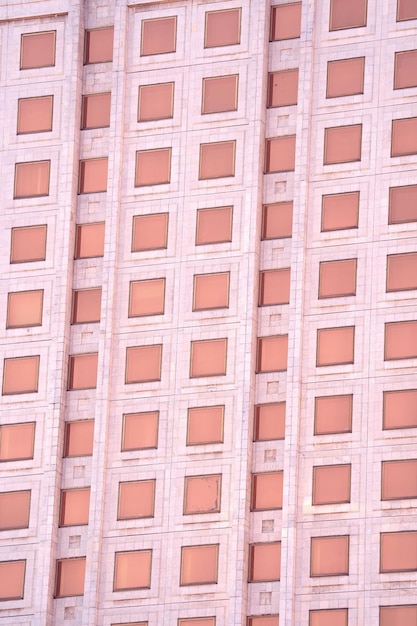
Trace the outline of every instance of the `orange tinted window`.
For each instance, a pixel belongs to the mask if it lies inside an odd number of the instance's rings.
[[[96,388],[97,382],[98,353],[92,353],[90,354],[79,354],[70,356],[69,365],[69,374],[68,389],[71,390]]]
[[[341,395],[339,396],[331,396],[315,397],[315,404],[314,429],[314,435],[320,435],[352,432],[352,395]]]
[[[100,62],[109,62],[113,60],[113,47],[114,29],[112,25],[111,27],[99,28],[85,31],[85,43],[84,60],[85,64],[88,64]]]
[[[152,448],[157,448],[158,440],[158,425],[159,411],[153,411],[155,412],[124,414],[123,419],[122,444],[122,451],[136,450]]]
[[[224,406],[212,406],[208,407],[189,408],[188,410],[187,445],[199,445],[213,443],[223,443],[223,437]]]
[[[263,206],[262,227],[262,239],[264,240],[278,238],[287,238],[292,236],[293,202],[282,202],[284,203],[279,203]]]
[[[271,41],[275,41],[300,37],[301,29],[301,15],[302,3],[298,1],[297,3],[285,4],[272,7],[271,20]]]
[[[113,591],[146,588],[150,588],[151,576],[152,550],[139,550],[130,552],[116,552],[115,557],[114,580]]]
[[[310,611],[310,617],[309,626],[348,626],[348,609],[328,609],[324,610]]]
[[[148,121],[166,119],[173,117],[174,89],[174,82],[149,85],[143,85],[139,87],[138,112],[138,121]]]
[[[217,543],[212,545],[187,546],[181,548],[181,566],[180,585],[213,584],[217,583],[218,571],[218,557],[219,547]]]
[[[290,268],[283,268],[285,269],[273,270],[268,270],[260,272],[259,299],[259,305],[261,306],[283,304],[289,303],[290,293]]]
[[[252,493],[251,510],[256,511],[276,509],[282,509],[283,471],[275,472],[252,474]]]
[[[235,45],[240,43],[240,30],[241,8],[208,12],[206,13],[205,32],[205,39],[204,44],[205,48]]]
[[[190,377],[217,376],[226,374],[227,348],[227,339],[216,339],[218,340],[195,341],[191,342],[191,354]]]
[[[37,326],[42,324],[43,296],[43,290],[37,290],[35,291],[27,291],[11,293],[8,294],[7,321],[6,328],[13,328]]]
[[[287,369],[288,339],[288,335],[280,335],[276,336],[258,338],[257,353],[257,365],[256,370],[258,373],[263,372],[283,371]]]
[[[24,598],[24,586],[25,576],[26,560],[19,560],[17,561],[6,561],[0,562],[0,600],[18,600]]]
[[[159,279],[136,281],[132,281],[130,284],[129,309],[129,317],[153,315],[164,313],[165,294],[165,278]]]
[[[417,50],[411,50],[409,51],[399,52],[395,53],[394,89],[408,88],[417,86]]]
[[[317,576],[324,576],[347,575],[349,572],[349,536],[335,536],[331,537],[311,537],[311,567],[310,574],[312,577]]]
[[[136,151],[136,162],[135,185],[136,187],[149,185],[168,184],[170,180],[171,154],[171,148],[158,149],[141,151]]]
[[[417,571],[417,532],[412,532],[401,532],[381,533],[380,544],[380,573],[386,572]]]
[[[385,341],[384,360],[404,359],[417,357],[417,321],[408,321],[402,322],[385,323]]]
[[[17,134],[33,133],[51,131],[52,127],[53,96],[45,96],[43,97],[28,98],[18,99],[18,106]]]
[[[318,298],[328,298],[356,295],[356,273],[357,259],[348,259],[348,260],[320,262]]]
[[[389,218],[388,223],[393,224],[417,221],[417,185],[408,185],[410,186],[394,187],[390,188],[389,203]]]
[[[379,626],[415,626],[417,623],[417,605],[393,606],[380,607]],[[417,16],[417,7],[416,9],[416,18]]]
[[[65,432],[64,457],[83,456],[89,456],[93,454],[94,434],[94,420],[83,420],[79,421],[67,422]]]
[[[84,594],[84,581],[85,577],[86,557],[80,558],[70,558],[56,561],[56,578],[55,597],[79,596]]]
[[[223,76],[203,79],[202,96],[202,114],[224,112],[237,110],[238,84],[238,75],[232,75],[230,76]]]
[[[157,381],[161,379],[162,344],[155,345],[134,347],[127,348],[126,353],[126,363],[125,384],[133,383]]]
[[[14,199],[45,196],[49,195],[50,161],[46,160],[37,162],[15,163],[15,174]]]
[[[254,544],[250,546],[249,569],[249,582],[274,581],[280,580],[281,545],[281,542],[277,542],[271,543]]]
[[[233,207],[222,207],[220,208],[201,209],[197,210],[196,239],[196,245],[213,244],[232,241],[232,221]]]
[[[348,364],[354,362],[354,334],[355,326],[350,327],[346,327],[322,329],[317,330],[317,355],[316,366],[322,366]]]
[[[286,402],[281,402],[279,403],[274,403],[259,405],[255,408],[255,418],[254,441],[263,441],[279,439],[284,439],[285,435],[285,424]]]
[[[215,616],[210,618],[180,619],[178,621],[178,626],[216,626],[216,620]]]
[[[364,77],[365,57],[347,59],[332,61],[328,62],[327,69],[327,86],[326,97],[330,98],[354,95],[363,93],[364,85]]]
[[[297,103],[298,91],[298,81],[299,69],[292,69],[271,73],[269,74],[268,87],[268,107],[274,107],[296,105]]]
[[[313,494],[312,501],[313,505],[318,505],[342,503],[350,502],[351,476],[351,464],[345,465],[318,466],[313,468]]]
[[[27,393],[33,393],[38,391],[38,382],[39,366],[40,356],[23,357],[4,359],[3,382],[3,395]]]
[[[89,518],[90,492],[90,488],[62,490],[61,493],[60,526],[84,525],[88,524]]]
[[[27,528],[29,525],[29,519],[31,492],[29,489],[24,491],[17,491],[0,493],[0,530]]]
[[[150,215],[136,216],[133,219],[132,252],[159,249],[163,249],[167,247],[168,224],[168,213]]]
[[[295,134],[291,136],[277,137],[266,141],[265,173],[270,173],[292,171],[295,169],[295,147],[296,139]]]
[[[56,31],[45,32],[22,34],[21,39],[20,69],[28,69],[55,66],[55,47]]]
[[[184,482],[184,507],[183,511],[184,515],[188,514],[207,513],[213,513],[220,512],[221,482],[221,475],[206,475],[204,476],[193,476],[185,477]]]
[[[7,424],[0,426],[0,461],[12,461],[32,459],[34,452],[34,444],[35,422],[14,424]]]
[[[107,157],[103,158],[91,159],[80,161],[79,184],[79,194],[103,192],[107,191],[108,159]]]
[[[366,26],[367,14],[367,0],[331,0],[330,7],[330,31],[336,30]]]
[[[82,224],[77,225],[76,236],[75,259],[83,258],[99,257],[104,255],[104,244],[105,222],[100,223]]]
[[[324,165],[333,164],[361,161],[361,147],[362,127],[361,123],[356,125],[344,126],[325,129],[324,148]]]
[[[279,626],[279,616],[277,615],[274,616],[270,615],[268,616],[262,616],[252,617],[248,618],[248,626]]]
[[[382,485],[381,500],[395,499],[412,498],[417,498],[417,460],[408,460],[390,461],[382,462]]]
[[[397,21],[409,20],[413,19],[417,19],[417,0],[397,0]]]
[[[200,180],[234,176],[235,174],[235,155],[236,141],[217,142],[219,143],[200,144],[200,155],[199,178]]]
[[[119,489],[118,512],[117,519],[119,520],[145,518],[146,517],[154,517],[155,480],[141,480],[143,481],[119,482]]]
[[[42,261],[46,259],[46,243],[47,225],[40,226],[12,228],[11,232],[11,246],[10,263],[16,263]]]
[[[79,323],[96,322],[100,321],[101,309],[101,304],[102,288],[95,288],[93,289],[73,290],[73,297],[72,323]]]
[[[106,127],[110,126],[111,93],[100,93],[98,94],[84,95],[82,101],[82,115],[81,128],[85,129]]]
[[[387,273],[386,292],[417,289],[417,253],[408,253],[404,254],[388,255],[387,258]]]
[[[332,195],[324,195],[322,198],[322,213],[321,232],[354,228],[358,228],[359,208],[359,191]]]
[[[223,272],[225,273],[194,275],[194,284],[193,311],[210,309],[225,308],[229,307],[229,286],[230,272]]]
[[[388,391],[383,393],[383,429],[409,428],[417,427],[417,389],[412,390],[408,390]]]
[[[142,32],[141,55],[151,55],[175,52],[176,48],[176,37],[177,19],[175,15],[174,17],[151,19],[142,21]]]
[[[392,120],[391,157],[412,155],[413,154],[417,154],[417,117],[412,118]]]

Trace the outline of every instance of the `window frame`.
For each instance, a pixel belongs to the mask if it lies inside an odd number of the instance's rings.
[[[205,12],[204,25],[204,35],[203,46],[204,50],[209,50],[215,48],[224,48],[230,46],[237,45],[241,45],[242,23],[242,7],[231,7],[229,8],[219,9]],[[238,42],[234,43],[223,44],[215,46],[207,46],[207,32],[208,14],[214,13],[229,12],[238,10]]]
[[[31,422],[20,422],[16,423],[0,424],[0,442],[2,437],[2,430],[3,428],[19,426],[28,425],[32,425],[32,443],[31,447],[32,449],[32,453],[30,457],[13,457],[4,459],[0,457],[0,463],[20,461],[34,460],[34,449],[36,426],[36,420]]]
[[[208,544],[202,544],[182,545],[180,555],[180,574],[179,587],[193,587],[203,585],[214,584],[218,585],[219,571],[219,563],[220,543],[212,543]],[[184,551],[188,548],[205,548],[208,547],[216,547],[216,561],[215,565],[216,575],[216,579],[212,581],[196,582],[190,582],[186,583],[182,582],[183,580],[183,567]]]
[[[156,56],[162,54],[175,54],[177,51],[177,38],[178,22],[177,15],[172,15],[168,16],[151,18],[141,20],[141,27],[140,50],[140,57],[147,56]],[[169,51],[146,53],[143,52],[144,32],[145,27],[144,26],[145,22],[151,22],[171,20],[174,19],[174,42],[173,40],[174,49]]]
[[[83,66],[96,64],[97,63],[106,63],[113,62],[114,50],[114,25],[110,25],[108,26],[104,26],[95,28],[85,29],[84,34],[83,62]],[[112,58],[108,60],[98,61],[89,61],[88,58],[89,38],[89,33],[93,31],[104,30],[110,30],[111,28],[113,31],[113,39]]]
[[[56,42],[57,30],[48,30],[46,31],[38,31],[27,33],[21,33],[20,46],[20,52],[19,69],[20,71],[24,70],[28,70],[39,69],[49,67],[56,67]],[[50,33],[54,33],[53,50],[54,50],[53,57],[53,63],[49,65],[45,65],[33,67],[23,67],[22,63],[23,61],[23,41],[25,37],[29,36],[33,36],[45,34],[49,34]]]
[[[336,535],[314,536],[310,536],[310,578],[319,578],[345,576],[349,576],[350,556],[350,537],[349,533],[344,535]],[[316,539],[332,539],[334,538],[347,538],[347,553],[346,572],[328,573],[320,574],[313,574],[313,541]]]
[[[16,128],[16,135],[24,135],[40,133],[51,132],[53,128],[53,119],[54,99],[54,95],[42,95],[44,96],[23,97],[18,99],[17,121]],[[46,128],[41,130],[19,131],[21,112],[21,102],[31,100],[45,100],[50,99],[51,105],[50,128]]]
[[[218,514],[221,512],[222,480],[222,473],[215,473],[217,474],[187,475],[184,476],[183,503],[183,516],[198,515],[205,515]],[[216,509],[208,510],[187,510],[187,504],[188,484],[194,479],[206,479],[208,478],[213,478],[218,479],[217,485],[218,487],[218,492],[217,505]]]
[[[23,572],[21,589],[21,593],[17,596],[0,598],[0,602],[5,601],[16,601],[24,599],[24,594],[26,578],[26,571],[27,559],[13,559],[15,560],[0,561],[0,565],[7,563],[23,563]]]
[[[51,159],[42,159],[44,160],[33,161],[15,162],[14,179],[14,183],[13,200],[27,200],[33,198],[49,197],[50,193],[51,164]],[[18,171],[20,165],[33,165],[39,163],[48,163],[48,174],[47,191],[46,193],[42,193],[27,195],[17,195],[17,191]]]

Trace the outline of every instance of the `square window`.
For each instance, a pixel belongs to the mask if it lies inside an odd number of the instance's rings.
[[[38,326],[42,325],[43,298],[44,290],[37,290],[35,291],[26,291],[10,293],[8,295],[7,317],[6,328],[17,328]]]
[[[211,406],[207,407],[188,408],[187,446],[217,443],[223,443],[224,406]]]
[[[394,89],[399,89],[417,87],[417,50],[411,50],[409,51],[399,52],[395,53]]]
[[[272,543],[263,543],[250,545],[249,564],[249,582],[280,581],[281,548],[281,542],[276,542]]]
[[[408,321],[402,322],[385,323],[385,336],[384,359],[385,361],[390,360],[402,359],[417,358],[417,321]]]
[[[158,431],[159,411],[150,412],[125,414],[123,418],[122,440],[121,451],[125,451],[158,448]]]
[[[286,136],[278,137],[266,140],[265,167],[265,173],[274,173],[290,171],[294,171],[295,167],[295,152],[296,138],[295,134],[290,136]]]
[[[148,622],[129,622],[127,623],[118,623],[116,624],[112,623],[111,626],[148,626]]]
[[[134,252],[167,248],[168,224],[168,213],[155,214],[138,216],[134,216],[133,221],[132,244],[132,252]]]
[[[226,375],[227,357],[227,338],[221,339],[197,341],[191,341],[190,372],[190,378],[200,377]]]
[[[404,156],[417,154],[417,117],[412,118],[398,119],[392,121],[391,155],[391,157]]]
[[[90,488],[76,489],[61,490],[60,524],[60,526],[87,525],[89,520],[90,492]]]
[[[88,129],[110,127],[110,121],[111,99],[111,93],[100,93],[96,94],[84,95],[82,98],[82,110],[81,129]]]
[[[128,316],[131,317],[164,314],[165,294],[165,278],[157,279],[137,281],[130,281],[129,306]]]
[[[214,309],[229,308],[229,292],[230,272],[223,272],[225,273],[194,275],[193,310],[193,311]]]
[[[161,378],[162,344],[133,347],[128,347],[126,351],[126,361],[125,384],[160,381]]]
[[[183,515],[193,514],[216,513],[220,512],[221,508],[221,474],[216,475],[192,476],[185,477],[184,482],[184,502]]]
[[[178,622],[178,626],[216,626],[216,618],[214,617],[210,617],[208,618],[199,618],[183,619],[179,619]]]
[[[181,563],[180,586],[208,584],[216,584],[218,579],[218,562],[219,544],[213,544],[211,545],[185,546],[181,547]]]
[[[30,423],[10,424],[0,425],[0,462],[23,460],[33,459],[34,449],[35,421]]]
[[[312,505],[338,504],[350,502],[351,480],[351,464],[339,465],[319,466],[313,467],[313,488]]]
[[[170,183],[171,153],[171,148],[158,149],[139,151],[136,152],[136,160],[135,187],[150,185],[166,184]]]
[[[26,490],[24,491],[17,491],[0,493],[0,530],[6,530],[28,528],[29,524],[31,490]]]
[[[196,245],[202,245],[223,243],[232,241],[232,226],[233,206],[216,208],[202,209],[197,209],[196,234]]]
[[[257,343],[257,358],[256,373],[283,371],[287,370],[288,342],[288,335],[279,335],[275,336],[271,336],[258,338]]]
[[[100,223],[78,224],[76,228],[75,260],[76,259],[98,257],[104,256],[104,246],[105,222],[98,222]]]
[[[417,605],[405,605],[403,606],[388,606],[380,607],[379,626],[415,626],[417,623]]]
[[[301,1],[296,3],[284,4],[272,7],[271,12],[271,32],[270,41],[278,41],[288,39],[299,38],[301,31],[301,15],[302,5]]]
[[[322,196],[322,209],[321,232],[357,228],[359,215],[359,191],[346,193],[325,195]]]
[[[20,69],[29,69],[55,66],[55,60],[56,30],[47,32],[29,33],[21,35],[21,44]]]
[[[76,421],[66,422],[65,427],[64,457],[89,456],[93,455],[94,435],[94,420],[82,420]]]
[[[386,290],[387,292],[407,290],[417,289],[417,253],[408,253],[404,254],[387,255],[387,267]]]
[[[176,52],[176,41],[177,19],[176,15],[171,17],[142,20],[141,56]]]
[[[99,322],[101,314],[101,305],[102,289],[100,288],[73,290],[72,322],[74,324],[80,323]]]
[[[417,498],[417,460],[412,459],[410,460],[388,461],[382,462],[382,475],[381,500],[392,500],[410,498]]]
[[[381,533],[380,538],[380,573],[417,571],[417,532],[411,532],[399,532]]]
[[[53,100],[53,96],[42,96],[44,97],[22,98],[18,100],[17,134],[23,134],[52,131]]]
[[[150,588],[151,582],[152,550],[138,550],[127,552],[116,552],[115,557],[114,576],[113,591],[125,591],[133,589],[139,589]]]
[[[123,482],[119,482],[118,510],[117,519],[122,520],[154,517],[155,489],[156,480],[148,480]]]
[[[84,595],[84,585],[86,561],[85,557],[79,558],[69,558],[56,561],[55,597],[81,596]]]
[[[354,344],[355,326],[345,327],[317,329],[317,347],[316,366],[322,366],[341,365],[354,363]]]
[[[394,224],[412,222],[417,221],[417,185],[408,185],[410,186],[392,187],[389,191],[389,213],[388,224]]]
[[[203,78],[202,89],[202,114],[225,112],[237,110],[238,92],[238,74],[234,75],[207,78]]]
[[[103,158],[99,158],[84,160],[80,160],[79,181],[79,194],[104,192],[107,191],[108,163],[108,157]]]
[[[91,353],[89,354],[85,354],[71,355],[69,358],[69,367],[68,390],[74,390],[91,389],[96,388],[97,384],[98,353]]]
[[[320,610],[310,611],[309,616],[309,626],[348,626],[348,609],[326,609],[324,610]]]
[[[35,162],[15,163],[15,170],[14,199],[35,197],[48,196],[49,194],[50,166],[50,160]]]
[[[264,441],[285,439],[285,428],[286,406],[286,402],[281,402],[279,403],[271,403],[255,406],[254,441]]]
[[[349,535],[344,536],[316,537],[311,537],[311,550],[310,577],[327,576],[349,575]]]
[[[259,306],[288,304],[290,297],[290,268],[282,268],[284,269],[260,271],[259,300]]]
[[[11,229],[11,243],[10,264],[17,263],[44,261],[46,257],[46,245],[47,225],[41,225],[39,226],[34,226],[14,228]]]
[[[342,29],[346,29],[366,26],[367,20],[367,0],[331,0],[330,5],[330,23],[329,30],[332,31]]]
[[[279,626],[279,615],[267,615],[265,616],[248,617],[247,626]]]
[[[314,435],[323,435],[345,433],[352,432],[352,409],[353,395],[339,395],[337,396],[331,396],[315,397],[315,404],[314,427]]]
[[[328,128],[325,129],[324,142],[324,165],[361,161],[362,124],[353,125]]]
[[[205,17],[205,32],[204,47],[206,48],[227,46],[232,45],[236,45],[240,43],[240,34],[241,12],[240,8],[206,12]]]
[[[114,28],[115,27],[111,26],[110,27],[98,28],[85,31],[84,63],[89,64],[103,62],[111,62],[113,59],[113,50]]]
[[[235,159],[236,141],[226,141],[216,143],[200,144],[199,180],[214,179],[224,177],[231,177],[235,176]]]
[[[292,238],[293,202],[282,202],[263,206],[262,221],[262,240],[265,240],[279,238]]]
[[[268,98],[267,96],[268,107],[275,107],[296,105],[298,97],[298,86],[299,70],[297,69],[286,70],[270,73],[268,77]]]
[[[251,511],[258,511],[278,509],[282,509],[283,481],[283,471],[273,472],[253,474],[252,475]]]
[[[402,21],[414,19],[417,19],[417,0],[397,0],[397,21]]]
[[[174,82],[168,83],[164,83],[148,85],[142,85],[139,87],[138,104],[138,122],[143,121],[152,121],[173,118],[174,92]]]
[[[0,562],[0,601],[13,600],[19,600],[24,598],[24,586],[25,578],[26,560],[18,560],[14,561],[6,561]]]
[[[413,428],[417,428],[417,389],[405,390],[387,391],[383,393],[383,429]]]
[[[34,393],[38,391],[39,362],[40,356],[29,356],[27,357],[21,357],[4,359],[3,382],[3,389],[2,394],[7,395],[29,393]]]
[[[319,299],[339,297],[344,297],[356,295],[356,285],[357,259],[347,259],[338,261],[320,262],[319,271],[319,282],[318,297]]]
[[[365,57],[360,57],[356,58],[346,59],[341,60],[329,61],[327,65],[327,85],[326,98],[331,98],[363,94],[364,88],[364,79]]]

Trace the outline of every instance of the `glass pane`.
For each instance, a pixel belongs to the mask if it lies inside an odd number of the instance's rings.
[[[98,93],[100,94],[84,95],[82,103],[82,117],[81,128],[84,129],[106,127],[110,126],[111,94],[112,93]]]
[[[287,369],[288,341],[288,335],[281,335],[277,336],[258,338],[257,362],[256,373],[266,372],[283,371]]]
[[[43,298],[43,290],[31,291],[8,293],[7,321],[6,328],[13,328],[37,326],[42,324]]]
[[[389,360],[413,358],[417,358],[417,321],[409,321],[405,322],[401,322],[385,323],[385,343],[384,360]]]
[[[321,366],[349,364],[354,362],[354,334],[355,326],[350,327],[346,327],[323,329],[317,330],[317,358],[316,365]]]
[[[410,186],[394,187],[390,188],[389,220],[388,223],[392,224],[417,221],[417,185],[408,185]]]
[[[235,45],[240,43],[240,30],[241,8],[218,11],[206,12],[205,40],[204,44],[205,48]]]
[[[81,421],[66,422],[64,457],[83,456],[87,456],[92,455],[93,451],[94,437],[94,420],[85,420]]]
[[[236,140],[216,143],[204,144],[200,144],[200,155],[199,178],[200,180],[220,178],[221,177],[230,177],[235,175],[235,156]]]
[[[387,285],[386,292],[417,289],[417,253],[411,253],[407,254],[387,255]]]
[[[28,69],[46,67],[55,65],[55,43],[56,31],[45,32],[25,34],[21,35],[21,50],[20,69]]]
[[[203,89],[202,112],[204,114],[232,111],[237,110],[238,80],[238,75],[225,76],[203,79]]]
[[[228,308],[229,304],[229,283],[230,273],[227,272],[219,274],[206,274],[194,276],[194,286],[193,311],[201,310],[224,308]]]
[[[381,551],[380,572],[390,572],[413,571],[417,570],[417,532],[394,532],[390,533],[381,533]]]
[[[344,297],[356,294],[356,275],[357,259],[349,259],[340,261],[320,262],[318,298]]]
[[[100,223],[82,224],[77,225],[75,257],[77,259],[82,258],[99,257],[104,255],[104,244],[105,222]]]
[[[412,118],[392,120],[392,130],[391,157],[412,155],[417,153],[417,117]]]
[[[286,70],[269,74],[268,89],[268,107],[274,107],[296,105],[298,96],[298,83],[299,69],[293,69],[291,70]]]
[[[382,489],[381,500],[395,499],[412,498],[417,498],[417,460],[411,460],[389,461],[382,462]]]
[[[313,467],[313,494],[312,501],[313,505],[320,505],[350,502],[351,478],[351,464],[346,465],[337,465],[317,467]]]
[[[255,424],[254,441],[263,441],[279,439],[284,439],[285,435],[285,424],[286,402],[281,402],[279,403],[274,403],[259,405],[255,408]]]
[[[113,591],[146,588],[150,588],[151,578],[151,572],[152,550],[141,550],[132,552],[119,552],[115,554],[115,570]]]
[[[309,626],[348,626],[348,609],[328,609],[324,610],[310,611],[310,619]]]
[[[417,605],[410,605],[408,606],[394,606],[380,607],[380,617],[379,626],[417,626]]]
[[[17,561],[6,561],[0,562],[0,600],[16,600],[24,598],[24,584],[25,576],[26,560],[21,560]]]
[[[330,31],[358,27],[366,26],[367,12],[367,0],[331,0],[330,11]]]
[[[227,346],[227,339],[219,339],[208,341],[197,341],[191,342],[191,358],[190,377],[216,376],[226,374]]]
[[[160,279],[149,280],[130,282],[129,309],[129,317],[164,314],[165,292],[165,278]]]
[[[31,356],[29,357],[23,357],[4,359],[3,386],[3,395],[27,393],[33,393],[38,391],[38,377],[40,356]]]
[[[330,98],[354,95],[363,93],[364,83],[364,77],[365,57],[358,57],[360,58],[346,59],[328,62],[327,69],[327,88],[326,97]]]
[[[15,163],[15,178],[14,199],[23,198],[45,196],[49,195],[50,160],[45,161],[20,163]]]
[[[171,152],[171,147],[162,149],[139,151],[136,152],[136,164],[135,185],[136,187],[148,185],[167,184],[170,182]]]
[[[57,561],[56,580],[56,586],[55,597],[76,596],[84,594],[84,581],[85,575],[86,557],[82,558],[66,559]]]
[[[93,353],[91,354],[70,355],[69,370],[69,378],[68,389],[71,390],[96,388],[97,382],[98,353]]]
[[[126,482],[119,482],[118,520],[145,518],[154,516],[155,480],[142,480],[144,481]]]
[[[232,241],[232,219],[233,207],[222,207],[220,208],[201,209],[197,210],[196,241],[196,245],[213,244]]]
[[[354,228],[358,228],[359,208],[359,192],[346,193],[331,195],[324,195],[322,198],[322,215],[321,232]]]
[[[285,4],[273,7],[272,9],[271,22],[271,41],[276,41],[301,37],[300,36],[301,28],[301,2],[296,2],[298,3]]]
[[[83,489],[74,489],[61,491],[60,526],[83,525],[88,524],[89,518],[90,492],[90,488],[85,488]]]
[[[101,309],[101,303],[102,289],[100,288],[76,290],[73,293],[73,302],[72,323],[79,323],[96,322],[100,321]]]
[[[52,127],[53,96],[46,96],[42,97],[18,99],[18,111],[17,134],[33,133],[51,131]]]
[[[415,87],[417,86],[417,50],[409,50],[411,51],[397,52],[395,55],[394,89],[399,89]]]
[[[201,476],[185,477],[184,494],[184,515],[188,514],[203,513],[215,513],[220,512],[221,482],[221,475],[207,475]]]
[[[270,139],[266,141],[265,173],[273,173],[289,171],[294,171],[295,167],[295,148],[296,138],[294,134],[293,136],[287,136]]]
[[[29,519],[31,492],[29,489],[24,491],[4,492],[0,494],[0,530],[28,528],[29,524]]]
[[[108,158],[99,158],[97,159],[92,159],[80,161],[80,169],[79,192],[80,194],[89,193],[107,192]]]
[[[122,451],[157,448],[158,442],[158,425],[159,411],[152,412],[127,414],[123,415]]]
[[[181,570],[180,585],[209,584],[213,584],[217,583],[218,571],[218,551],[219,547],[216,543],[215,545],[193,546],[182,547],[181,552]]]
[[[417,19],[417,0],[398,0],[397,5],[397,21]]]
[[[262,233],[262,239],[264,240],[278,238],[287,238],[292,236],[293,202],[284,202],[263,206]]]
[[[277,615],[275,616],[260,616],[248,618],[248,626],[279,626],[279,616]]]
[[[269,270],[260,272],[259,301],[260,306],[285,304],[289,303],[290,293],[290,268],[283,268],[285,269],[273,270]]]
[[[336,536],[332,537],[311,537],[311,576],[324,576],[347,575],[349,572],[349,536]]]
[[[188,409],[187,445],[199,445],[213,443],[223,443],[223,437],[224,406],[214,406],[212,407],[201,407]]]
[[[383,429],[410,428],[417,427],[417,390],[400,390],[398,391],[388,391],[383,394],[384,405],[383,412]]]
[[[361,161],[361,147],[362,125],[358,124],[356,125],[328,128],[325,129],[324,156],[324,165],[333,164]]]
[[[11,424],[0,426],[0,461],[11,461],[33,459],[34,446],[35,422],[21,424]]]
[[[173,117],[174,91],[174,82],[166,83],[139,86],[138,121],[146,121],[166,119]]]
[[[341,395],[339,396],[315,397],[315,410],[314,435],[321,435],[352,432],[352,407],[353,395]]]
[[[168,213],[161,213],[152,215],[134,216],[133,222],[132,252],[157,249],[163,249],[167,247],[168,223]]]
[[[10,263],[16,263],[42,261],[46,259],[46,243],[47,225],[16,228],[11,229],[11,248]]]
[[[150,345],[152,346],[128,347],[126,353],[126,365],[125,384],[133,383],[157,381],[161,379],[161,369],[162,345]]]
[[[215,626],[216,624],[216,620],[215,616],[210,618],[180,619],[178,621],[178,626]]]
[[[142,21],[142,32],[141,55],[151,55],[175,52],[176,48],[176,35],[177,19],[175,15],[174,17],[151,19]]]
[[[110,27],[86,30],[85,37],[85,64],[89,64],[99,62],[109,62],[113,60],[113,47],[114,29],[112,25]]]
[[[274,581],[278,581],[280,578],[281,542],[272,543],[256,544],[250,546],[250,559],[249,582]]]
[[[252,495],[251,510],[256,511],[278,509],[282,509],[283,477],[283,471],[278,472],[274,472],[255,474],[252,475]]]

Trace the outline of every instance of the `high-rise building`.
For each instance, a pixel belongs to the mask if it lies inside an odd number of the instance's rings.
[[[0,626],[408,626],[417,626],[417,0],[55,0],[3,0],[0,7],[1,172],[0,325],[2,333],[0,447]]]

